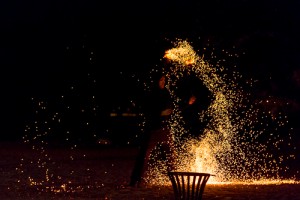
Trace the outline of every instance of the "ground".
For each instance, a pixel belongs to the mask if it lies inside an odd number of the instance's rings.
[[[135,147],[108,147],[81,149],[74,150],[62,147],[49,149],[42,155],[48,155],[43,157],[38,153],[32,149],[31,145],[13,142],[2,142],[0,146],[0,174],[1,178],[0,187],[0,199],[4,200],[29,199],[108,199],[116,200],[125,199],[129,200],[134,199],[154,200],[152,199],[174,199],[173,191],[171,186],[151,186],[144,188],[132,188],[127,186],[137,151]],[[219,185],[207,184],[202,198],[207,199],[237,200],[246,199],[261,200],[265,199],[294,200],[300,199],[300,184],[259,185]],[[41,186],[31,186],[28,177],[35,178],[39,181],[44,181]]]

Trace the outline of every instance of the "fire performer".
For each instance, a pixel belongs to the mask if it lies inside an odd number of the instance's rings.
[[[146,121],[145,134],[141,144],[137,158],[131,175],[130,186],[141,186],[146,183],[144,179],[148,166],[149,166],[151,154],[154,150],[159,149],[166,162],[168,164],[167,169],[172,171],[174,168],[174,147],[173,142],[168,126],[167,122],[172,114],[172,100],[170,94],[168,90],[165,86],[166,82],[166,77],[167,76],[163,75],[159,78],[158,83],[155,87],[146,98],[145,111]]]

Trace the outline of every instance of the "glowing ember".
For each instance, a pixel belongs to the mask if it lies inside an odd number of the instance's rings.
[[[282,113],[275,113],[270,102],[275,103],[272,98],[259,100],[251,100],[251,94],[247,93],[240,84],[243,80],[241,75],[233,70],[227,71],[227,67],[222,66],[220,61],[212,65],[201,56],[197,55],[193,48],[187,41],[177,40],[174,44],[174,48],[167,50],[164,56],[171,64],[168,70],[164,69],[168,78],[167,87],[171,94],[175,109],[169,122],[171,130],[177,149],[177,167],[179,171],[204,172],[215,174],[209,180],[208,184],[269,184],[296,183],[293,179],[283,179],[282,174],[289,169],[284,166],[284,162],[290,159],[295,159],[294,155],[285,155],[283,148],[293,148],[289,131],[286,127],[289,119]],[[32,99],[36,108],[34,123],[27,126],[25,131],[24,142],[32,144],[33,157],[28,159],[22,159],[16,171],[27,178],[18,180],[18,183],[24,183],[41,191],[57,193],[72,193],[85,191],[93,188],[97,190],[106,186],[101,179],[103,175],[110,175],[106,171],[100,174],[98,165],[90,166],[80,171],[65,168],[66,164],[54,159],[49,148],[48,141],[54,133],[65,136],[64,144],[70,148],[65,155],[59,155],[60,159],[67,161],[75,166],[77,160],[87,159],[85,155],[78,155],[77,146],[74,142],[79,136],[74,129],[65,125],[63,129],[56,130],[60,123],[67,120],[64,116],[72,116],[75,105],[67,101],[69,96],[62,96],[61,100],[68,105],[60,112],[50,112],[46,103],[36,99]],[[182,120],[182,112],[179,106],[180,99],[176,93],[178,82],[183,78],[190,75],[195,75],[213,95],[209,107],[205,112],[199,114],[199,120],[204,121],[206,116],[210,116],[204,131],[199,138],[189,138],[182,140],[188,131],[184,128]],[[149,166],[147,181],[152,184],[161,185],[167,185],[171,184],[167,176],[162,173],[166,166],[164,161],[159,161]],[[87,103],[88,106],[78,107],[77,110],[80,115],[86,115],[89,108],[92,115],[96,115],[95,99],[92,94],[91,104]],[[84,134],[89,134],[92,138],[97,139],[91,122],[85,121],[80,124]],[[70,101],[74,99],[76,87],[72,87]],[[145,122],[141,122],[141,127],[143,128]],[[77,177],[85,177],[79,181]],[[112,162],[111,169],[116,165]],[[34,171],[34,175],[27,175]],[[141,118],[145,117],[140,113]],[[215,57],[212,52],[211,57]],[[96,181],[95,177],[100,177]],[[154,68],[151,72],[155,73]],[[248,84],[252,85],[251,80]],[[74,126],[75,123],[69,123]]]
[[[285,155],[279,150],[283,145],[288,144],[288,148],[291,148],[290,142],[286,140],[291,140],[290,134],[288,129],[286,129],[287,120],[287,116],[278,116],[274,118],[269,112],[262,112],[260,105],[250,100],[250,94],[245,92],[238,82],[242,77],[238,72],[232,71],[228,74],[225,73],[225,67],[218,65],[211,65],[196,53],[187,41],[177,40],[174,44],[175,47],[166,51],[164,58],[168,59],[172,65],[169,69],[163,69],[169,79],[167,85],[173,99],[175,110],[169,123],[175,142],[179,145],[178,152],[177,167],[179,171],[204,172],[210,173],[216,175],[209,179],[209,183],[213,183],[274,184],[294,181],[292,180],[283,180],[280,173],[289,170],[283,166],[283,162],[289,159],[294,159],[294,155]],[[177,82],[186,75],[195,74],[204,84],[213,95],[210,106],[204,114],[200,115],[199,121],[204,119],[203,115],[209,115],[211,118],[202,135],[197,139],[190,139],[182,141],[181,136],[187,132],[182,125],[182,118],[180,109],[178,107],[179,97],[176,96]],[[150,165],[147,181],[153,184],[169,184],[168,178],[161,173],[163,164]],[[285,137],[279,136],[284,131]]]

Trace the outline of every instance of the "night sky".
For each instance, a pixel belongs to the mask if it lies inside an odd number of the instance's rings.
[[[112,108],[123,100],[127,100],[138,93],[139,89],[131,77],[135,74],[142,74],[158,63],[165,50],[171,47],[170,42],[176,38],[188,39],[201,47],[209,41],[217,47],[224,48],[230,48],[235,45],[240,51],[245,53],[238,62],[242,72],[247,77],[252,77],[261,80],[261,88],[270,94],[289,98],[299,102],[300,77],[299,56],[300,50],[299,45],[300,25],[299,1],[267,0],[242,0],[222,1],[218,0],[196,1],[96,1],[74,1],[60,0],[26,1],[15,0],[0,2],[0,18],[1,42],[0,46],[1,84],[1,114],[0,133],[2,139],[13,138],[13,135],[21,136],[30,110],[30,97],[50,99],[55,95],[64,94],[70,85],[85,82],[89,73],[97,80],[97,88],[93,92],[104,98],[101,102]]]

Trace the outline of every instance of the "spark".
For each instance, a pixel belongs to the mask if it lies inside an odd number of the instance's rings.
[[[210,173],[216,175],[211,177],[208,183],[233,183],[272,184],[285,181],[290,183],[290,180],[283,180],[280,176],[280,169],[288,170],[282,164],[284,160],[283,155],[279,155],[276,157],[272,154],[271,149],[280,152],[280,146],[287,142],[290,146],[290,141],[284,141],[281,136],[275,137],[272,134],[279,131],[279,127],[284,127],[288,120],[276,120],[271,111],[263,114],[262,109],[254,104],[249,104],[251,94],[243,89],[239,81],[242,81],[242,75],[235,71],[226,74],[228,67],[224,67],[221,63],[226,62],[225,58],[213,65],[204,59],[204,55],[199,56],[188,41],[179,39],[174,42],[174,48],[167,50],[163,58],[167,59],[172,65],[169,69],[163,68],[168,78],[167,87],[173,99],[175,112],[173,112],[169,125],[174,140],[179,147],[177,150],[177,170],[181,171],[202,172]],[[196,139],[192,138],[187,140],[182,141],[181,136],[188,131],[182,125],[182,115],[178,105],[180,98],[176,96],[177,82],[186,75],[195,74],[204,84],[213,95],[210,105],[204,114],[212,117],[201,136]],[[165,170],[161,160],[149,166],[148,174],[146,181],[152,184],[169,184],[168,177],[161,172]],[[269,141],[264,143],[258,140],[262,137],[269,137]],[[228,51],[222,51],[232,57]],[[294,158],[294,156],[287,156],[287,158]],[[271,118],[272,122],[266,122]],[[266,104],[271,102],[267,99]],[[290,136],[286,140],[291,140]],[[203,120],[203,117],[198,120]]]

